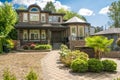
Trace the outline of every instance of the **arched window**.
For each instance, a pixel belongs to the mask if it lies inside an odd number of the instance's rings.
[[[38,12],[40,10],[38,8],[34,7],[30,9],[30,12]]]

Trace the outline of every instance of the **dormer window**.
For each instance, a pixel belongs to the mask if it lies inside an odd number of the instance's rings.
[[[39,12],[39,9],[36,7],[32,7],[30,10],[30,12]]]

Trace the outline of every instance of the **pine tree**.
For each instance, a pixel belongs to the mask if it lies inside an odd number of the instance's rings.
[[[56,10],[54,4],[51,2],[47,2],[47,3],[44,9],[46,11],[56,12]]]

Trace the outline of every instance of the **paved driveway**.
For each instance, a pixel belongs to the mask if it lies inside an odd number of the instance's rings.
[[[96,73],[89,73],[91,72],[85,73],[75,73],[71,72],[71,70],[63,66],[63,65],[59,60],[59,56],[58,52],[60,51],[52,51],[46,55],[42,60],[42,68],[44,80],[113,80],[115,78],[120,77],[120,60],[116,59],[112,59],[116,61],[118,65],[117,70],[117,72],[111,73],[106,72]]]

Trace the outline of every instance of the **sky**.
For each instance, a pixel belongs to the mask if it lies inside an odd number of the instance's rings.
[[[13,4],[14,6],[14,8],[18,8],[21,5],[23,5],[27,7],[32,4],[37,4],[42,8],[44,8],[47,2],[52,1],[54,4],[57,10],[58,9],[62,8],[73,11],[83,16],[88,20],[86,21],[92,25],[90,26],[100,26],[109,27],[109,24],[111,20],[110,19],[108,16],[108,14],[106,14],[110,11],[108,9],[112,2],[117,1],[119,0],[0,0],[0,6],[3,2],[7,1]]]

